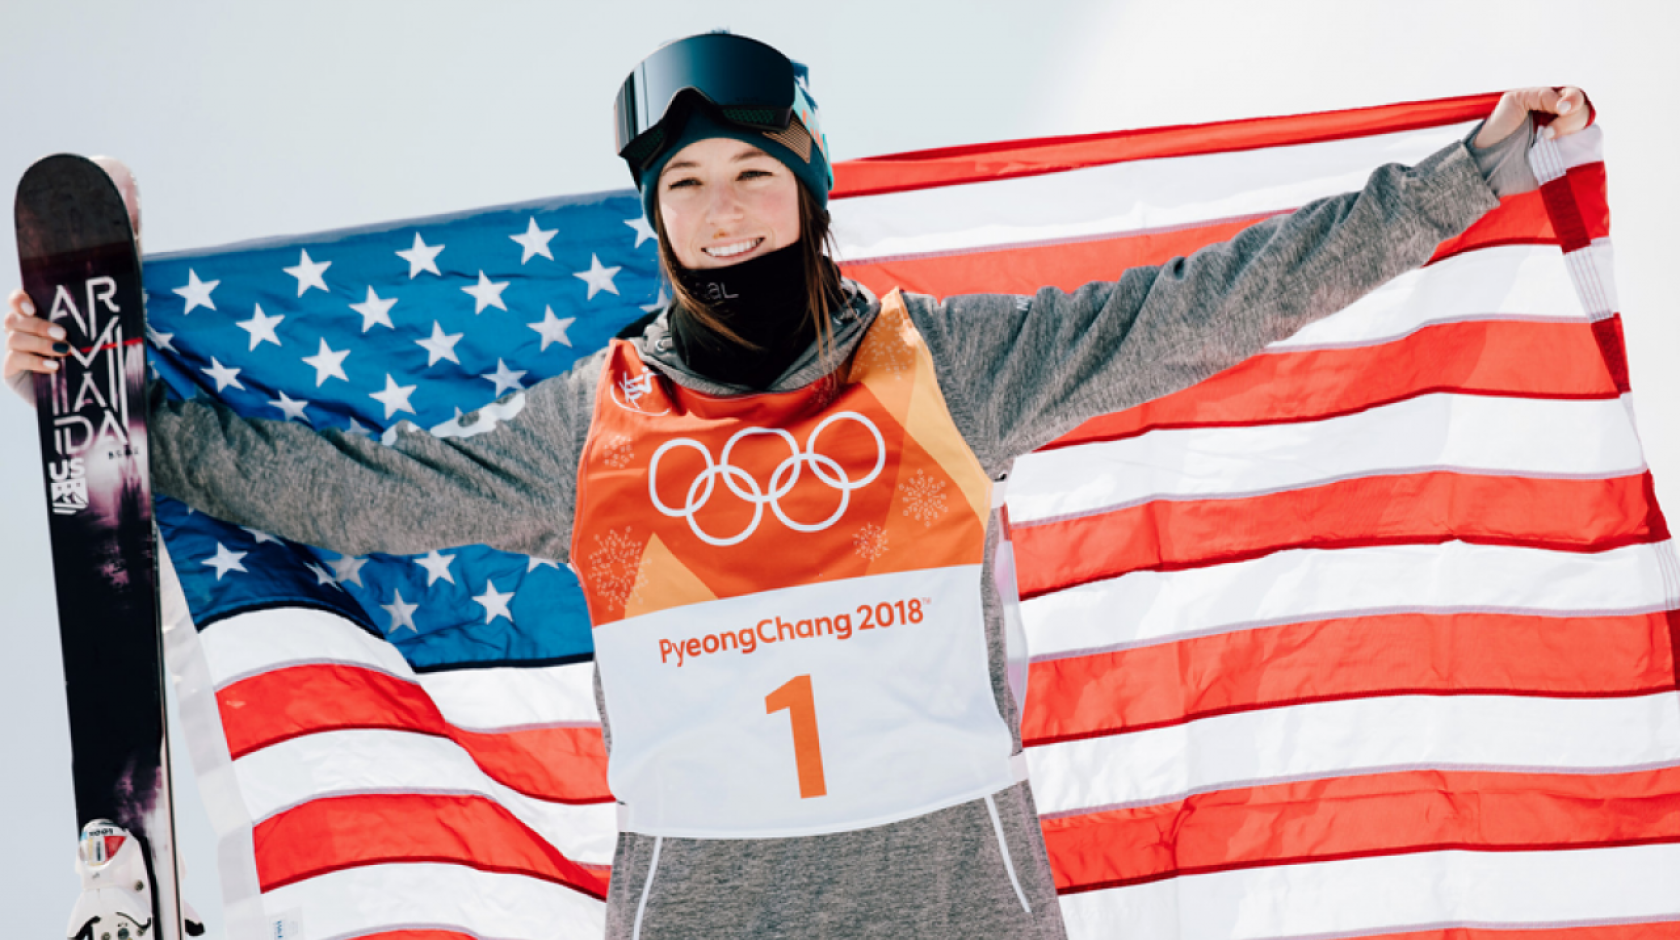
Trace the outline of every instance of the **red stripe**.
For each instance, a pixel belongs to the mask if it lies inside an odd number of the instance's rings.
[[[1334,778],[1222,790],[1162,804],[1041,820],[1058,890],[1063,894],[1221,871],[1452,849],[1492,851],[1564,850],[1680,841],[1680,768],[1617,774],[1532,774],[1428,770]]]
[[[1013,525],[1019,591],[1025,599],[1139,570],[1175,570],[1229,563],[1288,549],[1325,549],[1398,544],[1434,544],[1449,540],[1572,551],[1598,551],[1668,538],[1665,522],[1654,504],[1649,473],[1604,480],[1539,479],[1516,476],[1483,476],[1441,471],[1364,477],[1252,497],[1229,499],[1162,500],[1055,522]]]
[[[1226,241],[1266,216],[1256,216],[1204,225],[1118,236],[877,259],[841,264],[844,274],[883,294],[898,286],[907,291],[943,296],[971,293],[1033,294],[1042,287],[1055,287],[1070,291],[1092,281],[1115,281],[1130,267],[1160,264],[1175,257],[1189,255],[1205,245]]]
[[[1563,176],[1542,185],[1540,191],[1564,251],[1574,251],[1586,247],[1595,239],[1608,236],[1609,222],[1606,194],[1606,173],[1602,161],[1569,168]]]
[[[231,757],[236,759],[259,749],[303,735],[350,729],[383,729],[413,732],[449,739],[464,749],[489,777],[532,798],[565,803],[598,803],[612,800],[606,784],[606,754],[599,727],[551,727],[494,732],[471,732],[450,725],[418,684],[358,666],[313,664],[276,669],[235,682],[216,694]]]
[[[1628,372],[1627,359],[1620,314],[1618,313],[1604,319],[1593,321],[1592,326],[1594,337],[1606,367],[1610,373],[1619,393],[1625,394],[1631,390]]]
[[[1499,207],[1484,215],[1461,234],[1441,243],[1428,263],[1432,264],[1480,248],[1514,244],[1559,244],[1541,192],[1530,192],[1505,198]]]
[[[1680,935],[1680,921],[1629,924],[1600,924],[1554,928],[1448,928],[1364,936],[1361,940],[1671,940]]]
[[[1358,348],[1285,352],[1256,356],[1187,389],[1124,411],[1092,419],[1042,449],[1129,438],[1154,429],[1264,424],[1317,419],[1350,414],[1426,394],[1444,392],[1483,395],[1568,399],[1601,399],[1619,396],[1620,388],[1606,366],[1597,324],[1561,322],[1477,321],[1431,325],[1396,341]]]
[[[263,892],[336,871],[372,865],[428,862],[458,864],[481,871],[524,875],[563,885],[604,900],[607,881],[571,861],[502,806],[484,797],[423,794],[336,796],[314,800],[263,821],[253,829],[256,867]]]
[[[351,940],[482,940],[475,935],[449,930],[420,929],[418,930],[404,930],[386,931],[370,934],[355,935]]]
[[[1591,617],[1550,617],[1487,613],[1426,614],[1410,613],[1340,618],[1236,631],[1125,650],[1094,653],[1031,663],[1022,737],[1027,747],[1132,732],[1240,712],[1306,703],[1396,694],[1490,694],[1558,697],[1614,697],[1650,694],[1677,687],[1669,616],[1665,613]]]
[[[840,162],[834,166],[836,178],[832,199],[1026,176],[1147,159],[1158,159],[1296,145],[1419,129],[1463,122],[1487,116],[1499,98],[1496,93],[1358,109],[1028,140],[934,149]]]
[[[1047,286],[1070,291],[1093,281],[1115,281],[1130,267],[1162,264],[1175,258],[1188,256],[1205,246],[1230,240],[1245,228],[1276,213],[1122,235],[861,260],[840,265],[845,273],[881,294],[896,288],[943,297],[968,293],[1004,293],[1030,295]],[[1459,236],[1440,244],[1430,263],[1480,248],[1511,244],[1555,244],[1557,239],[1540,192],[1510,197]]]

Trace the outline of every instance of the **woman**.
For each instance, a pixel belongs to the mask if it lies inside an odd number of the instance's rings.
[[[403,434],[391,448],[337,432],[242,419],[206,402],[157,404],[152,415],[152,468],[158,488],[219,517],[348,554],[411,553],[470,542],[570,561],[580,572],[595,628],[597,677],[622,825],[607,912],[609,937],[1061,937],[1063,933],[1004,677],[998,594],[985,567],[997,529],[989,489],[1013,459],[1093,415],[1131,406],[1206,378],[1419,263],[1507,194],[1534,185],[1523,161],[1529,110],[1561,114],[1557,133],[1584,127],[1589,113],[1578,90],[1510,92],[1468,146],[1456,143],[1412,168],[1383,167],[1362,190],[1256,224],[1227,244],[1070,293],[1045,288],[1033,297],[879,297],[839,276],[827,255],[829,164],[816,113],[781,54],[745,38],[711,33],[667,45],[639,66],[619,93],[618,142],[655,225],[676,300],[636,334],[527,392],[494,429],[463,439]],[[4,374],[9,380],[55,369],[61,339],[14,293]]]

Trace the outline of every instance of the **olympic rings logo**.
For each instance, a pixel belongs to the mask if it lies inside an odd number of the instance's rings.
[[[815,532],[829,528],[843,516],[849,505],[850,493],[874,481],[885,467],[887,453],[884,438],[876,426],[864,415],[849,411],[832,414],[814,427],[802,451],[793,435],[783,429],[750,427],[736,432],[727,442],[715,463],[706,445],[685,437],[667,441],[656,450],[649,465],[649,491],[654,507],[668,517],[685,519],[695,536],[710,545],[722,547],[739,544],[754,533],[762,521],[766,505],[788,528],[801,532]],[[872,436],[878,449],[874,467],[858,480],[851,480],[838,460],[817,452],[818,438],[832,423],[847,419],[863,426]],[[814,477],[841,494],[839,506],[826,520],[806,524],[789,517],[778,501],[793,490],[808,467]],[[717,537],[701,529],[695,514],[707,505],[720,479],[732,494],[753,505],[753,518],[744,530],[730,537]],[[705,469],[690,483],[684,504],[678,509],[667,505],[660,498],[657,484],[660,461],[667,452],[680,447],[697,450],[705,461]],[[790,455],[779,463],[771,475],[767,490],[747,471],[729,463],[734,446],[747,438],[762,435],[779,437],[789,447]]]

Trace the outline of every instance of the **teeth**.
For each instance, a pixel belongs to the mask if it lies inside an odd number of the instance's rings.
[[[702,249],[709,255],[715,258],[726,258],[735,256],[750,250],[763,241],[759,238],[724,246],[713,247]]]

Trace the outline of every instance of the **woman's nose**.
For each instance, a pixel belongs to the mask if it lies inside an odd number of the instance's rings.
[[[713,187],[707,206],[706,217],[708,221],[726,221],[739,218],[742,214],[742,203],[732,186]]]

